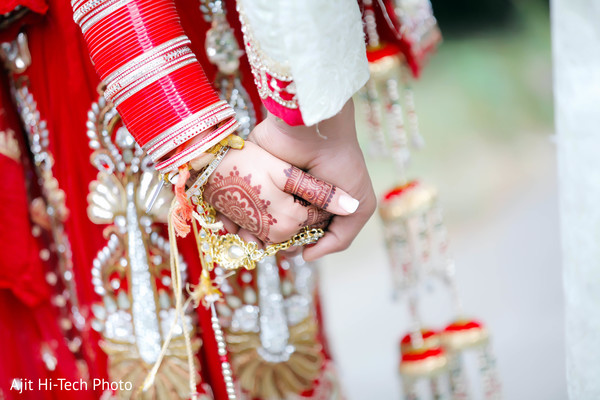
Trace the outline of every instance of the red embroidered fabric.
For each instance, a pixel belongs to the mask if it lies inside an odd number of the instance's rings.
[[[88,54],[87,44],[83,39],[80,29],[73,21],[73,12],[70,4],[63,0],[48,0],[49,11],[44,17],[22,26],[28,37],[32,64],[21,78],[26,79],[41,116],[48,124],[50,147],[55,160],[53,172],[65,194],[69,217],[64,224],[71,243],[74,274],[81,312],[86,320],[83,337],[90,378],[107,378],[106,354],[98,346],[99,335],[90,328],[91,315],[90,306],[101,301],[92,287],[92,260],[107,241],[101,233],[105,227],[91,222],[86,213],[88,188],[91,181],[96,180],[97,171],[89,162],[90,152],[86,130],[87,114],[92,103],[98,100],[98,76]],[[0,343],[10,343],[11,352],[0,352],[0,359],[24,360],[12,363],[0,363],[0,379],[3,386],[7,381],[4,377],[21,375],[23,366],[31,369],[22,376],[35,379],[47,376],[75,380],[75,365],[72,354],[62,351],[64,344],[57,328],[58,321],[47,296],[40,288],[47,287],[43,273],[31,273],[27,293],[18,288],[25,275],[39,267],[39,260],[34,258],[35,251],[32,247],[30,260],[7,267],[0,261],[0,273],[4,273],[12,289],[0,289]],[[189,46],[206,73],[209,83],[215,79],[216,70],[206,57],[203,38],[210,25],[203,18],[197,3],[184,0],[175,0],[178,17],[185,33],[191,40]],[[201,359],[203,379],[211,385],[215,399],[227,399],[216,342],[210,329],[198,329],[203,343],[197,358]],[[241,60],[240,75],[243,85],[251,98],[258,122],[262,119],[261,100],[254,88],[253,78],[248,61],[244,56]],[[47,372],[42,362],[37,342],[53,339],[58,345],[56,355],[58,368],[52,373]],[[191,283],[197,281],[199,268],[196,247],[194,241],[182,241],[181,250],[187,264]],[[35,177],[28,173],[15,174],[8,189],[21,193],[18,202],[24,208],[28,201],[22,188],[29,182],[35,183]],[[21,232],[25,241],[31,240],[31,223],[22,208],[19,218],[10,219],[11,232]],[[243,46],[241,29],[233,0],[227,0],[228,20],[234,31],[239,44]],[[210,327],[210,313],[202,307],[197,309],[199,326]],[[9,255],[16,248],[8,239],[0,244],[0,254]],[[30,300],[38,302],[36,307],[25,307],[23,299],[33,295]],[[38,399],[41,393],[37,391],[30,395],[19,396],[18,399]],[[54,392],[54,398],[68,399],[69,393]],[[10,217],[10,209],[0,202],[0,210]],[[85,399],[86,393],[71,391],[78,398]],[[12,163],[16,172],[18,164],[8,158],[1,162]],[[31,347],[23,351],[23,343],[30,343]],[[324,344],[324,338],[319,331],[320,342]],[[92,397],[99,398],[101,393],[95,392]],[[2,40],[15,39],[7,35]],[[8,88],[0,88],[5,94]],[[0,386],[6,392],[7,388]]]
[[[15,10],[19,6],[27,8],[32,11],[36,13],[42,14],[46,13],[48,8],[47,1],[43,0],[5,0],[0,3],[0,14],[4,14],[9,13]]]
[[[421,43],[414,43],[403,31],[401,24],[396,12],[394,2],[390,0],[373,1],[373,8],[375,12],[376,23],[378,27],[378,33],[387,51],[392,52],[396,51],[402,53],[414,77],[418,78],[427,61],[428,57],[435,49],[441,40],[441,36],[437,28]],[[383,55],[382,54],[368,54],[370,60]]]
[[[13,13],[13,16],[9,17],[8,23],[4,23],[4,29],[0,30],[0,42],[10,41],[20,32],[22,27],[35,22],[39,22],[48,9],[47,1],[43,0],[16,1],[12,1],[8,1],[0,2],[0,15],[10,13],[16,10],[17,7],[27,7],[31,12],[27,12],[23,14],[17,13]],[[14,15],[18,15],[18,17],[14,17]]]
[[[265,107],[269,112],[285,121],[288,125],[293,126],[297,126],[304,125],[304,123],[300,109],[301,108],[293,108],[287,107],[277,102],[269,97],[262,99],[262,100]],[[277,81],[281,84],[284,82]]]
[[[35,306],[49,298],[49,291],[44,278],[44,267],[39,255],[40,249],[37,242],[30,232],[32,228],[29,217],[29,201],[25,185],[25,175],[24,166],[21,160],[27,150],[21,141],[16,140],[21,130],[4,82],[0,87],[0,133],[3,137],[0,141],[0,169],[4,175],[0,182],[0,225],[4,228],[0,230],[0,289],[10,289],[16,298],[28,306]],[[11,148],[18,149],[18,155],[13,154],[9,155]]]
[[[0,392],[5,400],[91,400],[99,398],[99,394],[93,392],[91,383],[84,387],[77,386],[78,390],[69,390],[65,387],[49,387],[49,383],[61,385],[59,381],[79,383],[82,378],[74,357],[63,338],[58,323],[56,309],[48,302],[43,302],[35,306],[29,306],[24,303],[9,290],[0,288],[0,321],[2,325],[0,332],[0,343],[2,343],[2,351],[0,358]],[[46,363],[42,357],[44,353],[53,358],[55,362],[51,359]],[[23,392],[19,394],[18,385],[22,388]],[[53,365],[53,371],[47,365]]]
[[[45,265],[40,256],[41,247],[40,239],[33,236],[29,208],[37,179],[32,170],[24,137],[4,79],[0,80],[0,168],[5,174],[0,182],[0,268],[0,340],[2,348],[0,352],[0,398],[11,400],[93,399],[98,397],[90,390],[75,391],[61,390],[39,390],[38,384],[49,380],[64,379],[75,382],[81,378],[74,355],[68,348],[59,325],[60,320],[57,310],[50,302],[50,288],[46,282]],[[45,352],[51,359],[47,365],[42,356]],[[48,367],[53,358],[56,362],[52,371]],[[18,384],[23,390],[22,394],[17,390]],[[96,362],[101,366],[101,356]]]

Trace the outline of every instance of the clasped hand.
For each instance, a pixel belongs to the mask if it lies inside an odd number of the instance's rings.
[[[285,241],[305,227],[320,227],[326,230],[325,236],[316,244],[305,249],[303,255],[308,262],[326,254],[346,249],[374,211],[376,203],[370,179],[356,137],[353,106],[350,101],[338,115],[319,124],[319,132],[328,139],[321,137],[314,127],[291,127],[271,114],[254,129],[243,149],[230,151],[209,179],[204,191],[205,200],[214,207],[228,232],[237,234],[244,240],[257,242],[261,245]]]

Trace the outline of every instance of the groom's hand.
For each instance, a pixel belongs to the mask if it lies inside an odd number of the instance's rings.
[[[303,256],[308,261],[316,259],[330,253],[345,250],[351,243],[375,210],[376,206],[376,199],[360,147],[357,140],[354,116],[354,107],[351,99],[337,115],[318,124],[318,132],[316,126],[308,127],[304,126],[292,127],[271,114],[253,130],[249,139],[274,156],[298,167],[316,177],[324,180],[346,191],[351,197],[340,199],[346,214],[336,214],[328,228],[326,235],[313,246],[308,246],[304,251]]]

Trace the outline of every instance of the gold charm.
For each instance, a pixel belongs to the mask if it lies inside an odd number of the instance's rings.
[[[152,210],[147,212],[147,207],[162,179],[152,166],[150,159],[137,144],[121,122],[118,112],[100,96],[88,114],[88,135],[93,152],[90,161],[99,171],[96,180],[91,183],[88,198],[88,216],[96,224],[108,224],[104,231],[107,243],[94,260],[92,271],[94,289],[103,301],[92,306],[94,318],[91,326],[102,335],[101,346],[108,356],[109,378],[114,381],[123,380],[131,383],[131,387],[117,393],[118,398],[163,399],[190,397],[188,351],[183,333],[184,325],[191,333],[195,324],[190,314],[180,319],[176,309],[176,295],[173,289],[169,261],[171,255],[168,242],[159,234],[160,228],[157,223],[165,223],[173,195],[171,191],[164,190],[157,193]],[[151,387],[146,391],[140,392],[144,381],[159,357],[170,327],[175,322],[178,328],[171,339]],[[198,349],[201,341],[192,335],[191,348],[195,353]],[[202,393],[197,399],[208,400],[213,398]],[[185,273],[186,267],[180,257],[181,270]],[[197,376],[197,364],[191,373]]]
[[[263,249],[258,249],[256,242],[246,242],[235,234],[220,234],[221,226],[216,219],[216,213],[213,207],[204,201],[202,194],[203,190],[201,185],[194,184],[187,193],[191,198],[192,203],[197,207],[197,212],[193,215],[200,224],[200,228],[196,237],[198,247],[204,255],[204,260],[208,263],[216,263],[226,270],[235,270],[243,267],[248,270],[254,269],[257,263],[266,257],[276,255],[279,251],[286,250],[294,246],[299,246],[314,243],[324,235],[323,229],[318,229],[305,227],[303,231],[297,234],[287,241],[268,245]]]

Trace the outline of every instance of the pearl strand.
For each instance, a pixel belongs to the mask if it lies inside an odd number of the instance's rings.
[[[230,363],[228,362],[227,355],[228,354],[224,337],[214,305],[214,303],[211,303],[211,322],[216,342],[217,342],[218,354],[221,361],[221,366],[223,377],[225,382],[228,400],[237,400],[233,378],[233,374]]]

